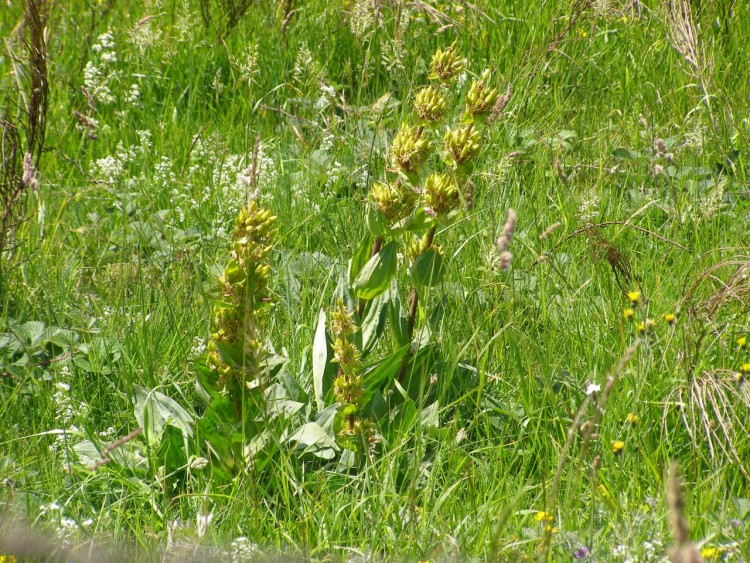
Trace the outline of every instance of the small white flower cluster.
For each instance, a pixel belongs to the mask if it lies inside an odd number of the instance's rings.
[[[131,163],[139,162],[151,147],[151,132],[147,130],[137,130],[138,143],[132,147],[126,148],[122,142],[119,142],[114,155],[110,155],[96,160],[92,165],[90,171],[92,175],[98,179],[111,184],[120,179],[124,173],[127,165]]]
[[[153,179],[160,188],[165,189],[176,184],[176,176],[173,169],[173,165],[172,161],[168,156],[162,155],[159,161],[154,166],[154,170]]]
[[[264,555],[258,545],[252,542],[248,538],[241,536],[231,542],[230,552],[225,555],[229,556],[234,563],[240,563],[246,561],[255,561]]]
[[[123,163],[114,156],[110,155],[96,160],[91,167],[91,172],[93,176],[110,184],[115,182],[123,172],[124,168]]]
[[[53,521],[57,525],[56,530],[56,534],[58,538],[66,542],[74,536],[77,531],[83,528],[90,528],[93,524],[93,519],[89,518],[80,523],[71,518],[63,516],[63,509],[59,504],[54,501],[47,505],[42,504],[40,507],[40,516],[51,522]]]
[[[138,83],[133,83],[129,93],[125,100],[125,102],[132,105],[137,103],[140,97],[140,87]]]
[[[601,389],[601,385],[592,383],[589,383],[586,389],[586,395],[592,395],[599,392]]]
[[[318,111],[322,111],[326,109],[332,105],[335,100],[336,96],[336,92],[334,88],[326,83],[321,81],[320,88],[320,94],[318,99],[315,103],[315,107]]]
[[[631,551],[628,545],[623,544],[619,544],[614,547],[612,551],[612,555],[614,559],[621,560],[625,563],[635,563],[635,560],[631,556]]]
[[[68,433],[76,433],[80,431],[78,426],[73,423],[86,418],[89,413],[89,407],[86,402],[74,401],[70,394],[70,384],[65,381],[71,379],[68,366],[64,365],[60,371],[60,380],[53,384],[56,390],[52,397],[52,401],[56,406],[56,421],[64,432],[57,435],[55,441],[48,447],[51,455],[56,456],[62,453],[70,444],[70,438]]]
[[[327,178],[325,186],[326,190],[329,190],[333,186],[341,179],[345,172],[345,169],[342,165],[338,160],[334,160],[333,164],[332,164],[327,173]]]
[[[592,189],[584,194],[579,206],[579,218],[585,223],[592,222],[599,214],[600,199],[598,194]]]
[[[369,186],[371,179],[371,175],[369,169],[369,164],[365,163],[351,171],[354,183],[360,188],[364,190]]]
[[[659,539],[654,539],[650,541],[643,541],[642,546],[643,550],[642,554],[644,558],[648,561],[654,560],[662,554],[663,550],[663,545]]]
[[[118,60],[112,33],[108,31],[102,34],[98,37],[96,42],[92,47],[98,61],[89,60],[84,69],[84,84],[89,93],[99,102],[106,105],[112,104],[116,101],[114,96],[111,91],[110,84],[117,79],[118,72],[113,68]]]

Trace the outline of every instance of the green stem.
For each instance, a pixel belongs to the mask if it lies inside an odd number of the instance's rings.
[[[418,309],[419,297],[416,287],[413,287],[411,293],[410,308],[407,328],[408,340],[410,345],[413,338],[416,321],[416,317]],[[410,349],[405,355],[402,361],[398,378],[399,383],[402,382],[408,367],[409,360],[412,354]],[[434,226],[429,230],[424,250],[429,249],[432,245],[436,230],[436,226]]]

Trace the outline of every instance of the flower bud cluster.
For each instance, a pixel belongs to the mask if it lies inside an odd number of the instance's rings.
[[[364,389],[361,374],[362,365],[360,351],[352,340],[358,329],[352,316],[340,300],[337,307],[331,314],[331,331],[334,338],[332,345],[334,356],[333,362],[339,364],[339,372],[333,383],[333,390],[334,396],[339,404],[337,428],[340,435],[352,437],[369,432],[369,426],[361,417],[359,412],[364,405]],[[356,445],[353,443],[348,445],[356,449]]]
[[[445,50],[439,50],[433,55],[431,63],[431,72],[428,77],[434,80],[440,80],[445,82],[450,81],[456,77],[464,68],[464,62],[458,56],[456,50],[457,43],[455,42]]]
[[[379,182],[374,182],[368,194],[368,198],[380,211],[391,224],[408,216],[414,211],[417,201],[417,194],[400,183],[395,185]]]
[[[498,98],[499,92],[497,88],[490,88],[488,85],[491,75],[489,69],[486,69],[479,80],[474,80],[470,87],[466,100],[466,108],[464,117],[470,119],[475,118],[489,114],[493,109]]]
[[[440,91],[438,87],[431,85],[424,88],[417,93],[415,97],[414,106],[415,112],[419,118],[425,122],[432,123],[436,123],[442,120],[445,116],[448,110],[447,103],[445,98]]]
[[[444,138],[444,145],[449,157],[456,166],[459,166],[466,163],[476,155],[481,147],[481,133],[471,124],[454,129],[446,131]]]
[[[426,178],[424,189],[424,205],[437,216],[447,215],[458,207],[460,200],[458,188],[455,182],[446,174],[433,173]]]
[[[430,148],[430,144],[428,139],[422,136],[422,131],[418,128],[404,123],[394,138],[392,146],[393,165],[397,167],[408,174],[412,174],[418,171],[428,155]]]
[[[331,313],[331,331],[334,337],[332,347],[334,354],[333,362],[339,364],[339,374],[334,382],[334,394],[338,402],[343,406],[352,404],[357,406],[364,394],[360,372],[362,365],[360,352],[356,345],[351,341],[351,337],[356,333],[357,328],[351,315],[340,301],[336,309]]]
[[[373,208],[377,209],[390,226],[410,216],[417,207],[423,206],[428,215],[437,218],[443,218],[457,209],[461,200],[460,191],[469,162],[477,155],[482,145],[482,134],[475,125],[485,122],[495,109],[500,98],[498,89],[490,86],[491,73],[486,69],[479,78],[473,81],[466,96],[463,124],[453,129],[448,128],[443,137],[443,159],[452,169],[448,175],[436,173],[429,175],[419,188],[421,170],[425,164],[433,147],[428,137],[427,127],[436,125],[445,119],[449,111],[447,96],[450,90],[450,83],[464,68],[464,61],[458,56],[455,41],[449,48],[437,51],[433,57],[429,78],[436,81],[416,92],[414,103],[414,120],[419,126],[403,123],[393,140],[391,148],[391,163],[400,174],[396,183],[374,182],[371,186],[368,199]]]

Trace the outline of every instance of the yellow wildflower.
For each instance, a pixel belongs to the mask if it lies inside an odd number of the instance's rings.
[[[705,560],[714,560],[719,559],[723,551],[723,549],[719,547],[706,546],[701,549],[701,557]]]
[[[629,413],[626,417],[625,422],[634,426],[637,424],[639,419],[638,416],[632,413]]]
[[[545,511],[539,511],[535,516],[535,521],[540,522],[553,522],[555,517],[551,514]]]
[[[634,317],[635,312],[632,308],[628,308],[623,311],[623,316],[625,319],[632,320]]]
[[[639,304],[641,301],[641,292],[636,290],[635,291],[631,291],[627,293],[627,296],[631,303],[635,305],[635,304]]]
[[[750,375],[750,362],[743,364],[740,369],[740,372],[745,375]]]
[[[640,322],[636,324],[636,330],[640,333],[644,333],[646,329],[646,326],[644,322]]]
[[[625,447],[625,442],[621,440],[611,441],[611,446],[612,452],[616,455],[621,455]]]
[[[664,319],[668,324],[672,325],[675,323],[676,319],[676,315],[672,313],[668,313],[664,315]]]
[[[744,335],[743,337],[738,338],[737,343],[738,347],[741,348],[745,348],[747,344],[747,339]]]

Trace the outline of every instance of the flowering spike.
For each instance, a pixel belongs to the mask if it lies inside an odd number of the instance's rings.
[[[262,317],[262,310],[270,298],[268,287],[270,274],[270,266],[267,261],[272,248],[272,239],[276,217],[253,201],[249,206],[241,210],[236,218],[233,234],[232,256],[217,283],[223,299],[214,309],[214,331],[207,346],[207,365],[219,374],[219,385],[234,400],[241,400],[243,386],[258,377],[265,357],[265,350],[258,322]]]

